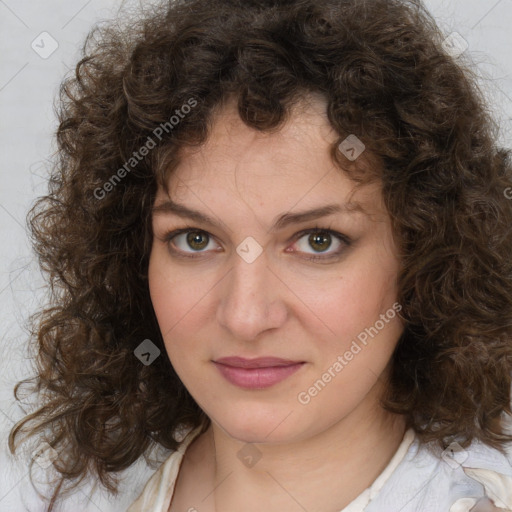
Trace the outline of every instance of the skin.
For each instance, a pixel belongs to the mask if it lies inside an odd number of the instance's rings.
[[[378,400],[384,391],[390,358],[404,326],[396,315],[306,405],[299,402],[297,394],[308,390],[350,347],[356,336],[371,326],[396,303],[399,263],[390,223],[378,182],[358,188],[332,161],[328,151],[337,138],[326,117],[326,103],[320,96],[310,96],[296,107],[287,123],[277,133],[263,134],[243,125],[231,100],[217,113],[208,142],[198,148],[182,150],[182,160],[169,179],[169,195],[159,188],[152,217],[154,236],[149,268],[150,293],[169,358],[183,383],[212,421],[210,429],[194,441],[185,454],[169,511],[273,512],[340,511],[376,479],[392,457],[406,432],[404,420],[381,409]],[[266,389],[242,389],[225,380],[212,361],[234,355],[249,358],[272,356],[307,362],[294,375]],[[364,211],[343,211],[271,231],[275,219],[281,215],[345,202],[358,203]],[[299,232],[309,228],[331,229],[350,238],[350,245],[330,237],[331,245],[324,251]],[[169,199],[212,217],[216,226],[157,209]],[[250,235],[264,250],[251,264],[241,258],[235,249]],[[260,451],[261,458],[253,468],[243,464],[236,453],[249,443]],[[185,227],[200,231],[200,246],[187,244],[186,233],[168,241],[166,233]],[[326,259],[311,261],[306,258],[317,255]],[[178,254],[196,255],[195,260]]]

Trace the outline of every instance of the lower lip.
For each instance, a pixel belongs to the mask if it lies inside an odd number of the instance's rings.
[[[214,363],[226,380],[235,385],[247,389],[263,389],[274,385],[282,381],[300,369],[304,363],[285,366],[258,368],[244,368],[229,366],[218,363]]]

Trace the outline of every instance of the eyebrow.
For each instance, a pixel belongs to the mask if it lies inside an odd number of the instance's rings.
[[[286,213],[279,216],[274,222],[270,231],[274,231],[282,229],[291,224],[298,224],[337,213],[343,213],[350,214],[359,213],[367,216],[369,215],[359,203],[351,202],[342,204],[330,204],[309,210],[293,213]],[[190,208],[184,205],[176,203],[170,199],[152,207],[152,214],[173,214],[183,218],[187,218],[195,220],[195,221],[213,226],[219,226],[216,221],[202,212]]]

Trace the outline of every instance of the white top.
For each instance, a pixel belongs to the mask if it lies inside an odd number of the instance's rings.
[[[386,467],[373,483],[340,512],[380,512],[384,511],[417,512],[468,512],[479,501],[487,503],[486,511],[494,509],[488,508],[491,502],[497,512],[507,510],[512,511],[512,450],[506,457],[498,451],[475,440],[465,451],[458,444],[452,444],[444,452],[437,454],[419,442],[413,430],[409,428],[395,454]],[[141,494],[126,512],[168,512],[182,460],[186,449],[199,433],[201,428],[184,432],[184,439],[177,451],[173,452],[148,481]]]

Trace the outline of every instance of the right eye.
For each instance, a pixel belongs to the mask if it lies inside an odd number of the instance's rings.
[[[169,251],[179,257],[192,258],[200,257],[199,254],[210,251],[207,250],[213,240],[208,232],[194,228],[184,228],[169,232],[164,235],[164,240],[168,243]],[[210,250],[214,248],[210,246]]]

